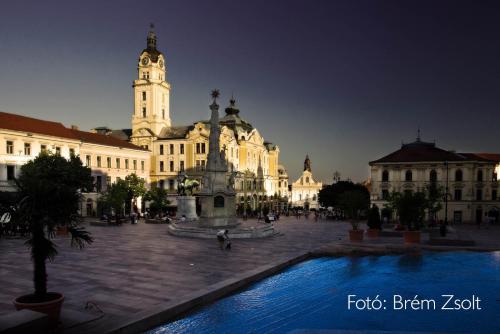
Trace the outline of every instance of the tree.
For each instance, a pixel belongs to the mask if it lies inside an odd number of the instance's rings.
[[[425,211],[428,206],[428,201],[424,192],[406,192],[403,194],[394,192],[389,195],[387,207],[395,211],[399,217],[400,222],[407,227],[408,230],[418,230],[420,229],[425,216]]]
[[[157,213],[158,212],[163,212],[167,207],[169,203],[167,199],[167,191],[162,188],[158,187],[154,187],[145,194],[144,198],[146,201],[150,201],[149,207],[153,214]]]
[[[30,237],[25,244],[30,248],[34,267],[34,285],[35,291],[32,302],[43,302],[50,298],[47,292],[47,282],[46,263],[47,259],[52,261],[57,254],[56,246],[51,240],[56,228],[60,226],[67,226],[71,236],[71,244],[80,248],[93,241],[90,234],[82,228],[78,226],[79,218],[78,210],[82,192],[93,188],[90,168],[83,166],[81,160],[74,155],[68,160],[60,156],[42,152],[38,157],[22,166],[20,176],[16,181],[21,199],[16,208],[16,222],[25,226],[30,233]]]
[[[102,205],[102,206],[108,210],[112,209],[116,215],[123,214],[124,210],[125,203],[129,197],[129,188],[127,182],[123,180],[119,179],[114,183],[109,185],[105,193],[100,197],[99,201]]]
[[[367,198],[369,198],[369,193],[365,186],[359,184],[355,184],[350,181],[339,181],[333,184],[328,185],[319,191],[319,201],[323,206],[328,207],[338,207],[340,204],[340,198],[343,193],[347,191],[354,190],[358,190],[364,193]]]
[[[369,205],[369,195],[365,192],[356,188],[355,190],[349,190],[341,194],[339,200],[339,207],[345,212],[348,217],[355,219],[359,219],[362,213],[368,209]]]
[[[145,186],[145,181],[144,179],[139,177],[134,173],[125,177],[125,181],[127,185],[129,198],[132,200],[133,204],[133,208],[137,207],[137,199],[138,197],[142,197],[146,194],[147,190]]]
[[[437,214],[442,208],[442,202],[445,195],[443,188],[439,187],[434,184],[429,185],[431,186],[426,187],[426,199],[427,197],[426,207],[430,219],[435,219]]]

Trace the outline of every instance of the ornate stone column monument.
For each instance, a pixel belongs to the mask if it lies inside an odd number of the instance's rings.
[[[209,145],[209,150],[207,163],[205,173],[202,179],[201,190],[197,195],[199,198],[201,206],[201,212],[198,221],[185,224],[177,224],[173,223],[169,225],[168,230],[171,235],[198,238],[216,238],[216,234],[220,229],[225,229],[229,230],[229,238],[261,238],[276,235],[273,224],[268,224],[253,222],[239,223],[236,216],[236,193],[234,187],[235,173],[228,173],[228,167],[224,149],[220,149],[219,107],[216,100],[219,96],[219,90],[214,90],[211,95],[214,100],[210,106],[211,111]]]
[[[214,226],[221,227],[234,226],[237,224],[236,215],[236,207],[235,198],[234,183],[229,180],[235,176],[228,176],[228,167],[224,150],[220,150],[220,136],[219,115],[218,111],[219,105],[215,102],[220,93],[217,89],[212,92],[213,103],[210,106],[211,111],[209,145],[209,150],[206,168],[204,176],[202,180],[202,186],[201,190],[198,194],[201,206],[200,223],[205,226]]]

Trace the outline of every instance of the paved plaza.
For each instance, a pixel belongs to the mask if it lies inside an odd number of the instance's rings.
[[[233,240],[232,251],[221,251],[218,247],[216,240],[192,239],[175,237],[167,234],[167,225],[141,224],[104,227],[86,225],[96,241],[84,250],[69,247],[69,237],[58,237],[59,253],[54,262],[48,264],[48,279],[49,291],[57,291],[65,294],[64,310],[84,312],[86,303],[91,302],[98,306],[107,316],[125,316],[149,309],[165,302],[179,300],[185,295],[259,267],[285,261],[322,247],[338,246],[347,242],[350,224],[344,222],[304,219],[297,220],[293,217],[283,217],[275,226],[280,235],[265,239]],[[13,311],[12,299],[33,290],[32,265],[28,251],[22,239],[0,239],[0,315]],[[458,229],[458,233],[469,235],[482,247],[499,247],[500,230],[498,226],[479,230],[473,226],[463,226]],[[383,238],[375,242],[402,244],[402,238]]]

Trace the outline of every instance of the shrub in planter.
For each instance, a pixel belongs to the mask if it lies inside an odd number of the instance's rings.
[[[359,242],[361,242],[363,239],[363,235],[364,231],[360,229],[359,228],[359,223],[360,222],[352,220],[351,223],[352,228],[349,232],[349,235],[350,241]]]
[[[376,205],[373,205],[370,209],[369,213],[368,214],[368,220],[367,224],[369,229],[368,229],[367,233],[368,237],[375,238],[379,236],[379,233],[382,228],[382,222],[380,218],[380,214],[379,209]]]
[[[50,326],[55,326],[58,322],[61,307],[64,297],[61,293],[47,292],[47,281],[46,260],[52,261],[57,254],[57,248],[51,239],[58,227],[66,227],[71,235],[71,244],[82,248],[93,241],[88,232],[78,226],[79,220],[79,204],[82,190],[92,189],[92,180],[89,168],[83,166],[79,158],[74,156],[67,160],[59,155],[41,153],[37,158],[22,166],[20,177],[16,181],[19,192],[20,200],[16,206],[15,215],[15,222],[30,231],[30,237],[25,244],[30,248],[34,269],[34,293],[19,297],[14,302],[16,309],[26,308],[49,314]]]

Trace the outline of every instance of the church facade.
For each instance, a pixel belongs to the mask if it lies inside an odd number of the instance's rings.
[[[302,174],[292,185],[292,197],[291,201],[293,207],[301,207],[307,210],[312,209],[319,209],[320,206],[318,196],[319,192],[322,188],[322,182],[315,181],[313,177],[311,166],[311,162],[307,154],[304,164],[304,169]]]
[[[132,115],[132,129],[112,130],[105,128],[95,128],[94,131],[119,138],[150,151],[150,171],[149,180],[152,186],[160,187],[167,190],[174,205],[179,172],[186,173],[188,177],[197,179],[201,181],[207,161],[209,143],[210,125],[209,120],[201,120],[185,125],[172,125],[169,103],[171,87],[167,80],[167,68],[164,54],[157,49],[157,36],[151,29],[147,37],[147,47],[140,53],[137,65],[137,76],[134,82],[134,109]],[[279,167],[279,146],[266,141],[256,128],[242,118],[235,99],[232,97],[219,122],[221,128],[220,143],[229,167],[228,175],[234,172],[237,204],[242,210],[255,210],[263,206],[279,206],[277,198],[288,195],[283,186],[288,181],[280,180]]]

